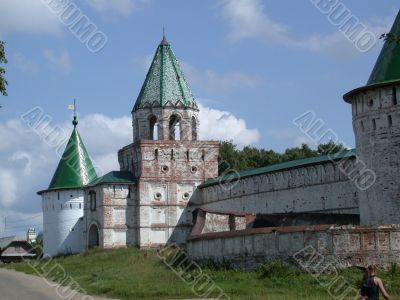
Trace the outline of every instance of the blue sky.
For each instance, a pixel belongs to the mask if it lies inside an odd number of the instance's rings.
[[[79,129],[93,159],[105,171],[117,168],[116,150],[131,141],[130,113],[144,79],[150,61],[162,36],[162,27],[166,28],[167,38],[183,68],[192,91],[202,106],[202,137],[217,139],[231,139],[241,146],[249,144],[281,151],[308,140],[292,123],[292,119],[310,109],[349,146],[354,146],[350,106],[341,99],[344,93],[366,82],[383,43],[379,39],[374,48],[365,53],[360,52],[310,1],[212,0],[191,1],[175,0],[83,0],[75,3],[108,38],[105,48],[97,53],[91,53],[45,5],[51,0],[0,0],[0,38],[6,42],[6,51],[9,62],[6,66],[9,96],[0,98],[3,107],[0,111],[0,187],[9,191],[0,197],[1,217],[7,215],[16,219],[32,219],[9,228],[9,232],[19,232],[27,226],[40,226],[40,199],[34,192],[47,187],[59,159],[56,152],[22,122],[20,116],[37,105],[51,117],[53,126],[60,125],[69,135],[71,114],[67,109],[73,98],[77,98],[80,121]],[[377,36],[389,30],[398,10],[398,1],[359,1],[343,2],[355,17]]]

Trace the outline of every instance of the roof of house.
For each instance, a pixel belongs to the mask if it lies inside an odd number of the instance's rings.
[[[36,252],[34,247],[28,242],[25,240],[14,240],[7,245],[1,254],[1,257],[22,257],[20,256],[28,257],[32,257],[36,256]],[[13,247],[19,247],[23,246],[23,248],[19,249],[10,249]]]
[[[11,242],[17,240],[17,238],[14,234],[13,236],[9,236],[1,238],[0,239],[0,249],[2,249],[9,245]]]
[[[175,106],[181,105],[184,107],[189,107],[197,109],[197,105],[179,64],[172,50],[170,45],[164,36],[157,49],[137,99],[134,106],[133,111],[148,106],[156,107]]]
[[[134,176],[131,172],[125,171],[112,171],[94,180],[87,185],[89,186],[93,186],[101,184],[129,184],[137,182]]]
[[[237,180],[248,177],[291,169],[302,167],[310,165],[314,165],[338,160],[355,156],[355,149],[343,151],[333,154],[324,155],[308,158],[290,161],[258,168],[241,171],[239,172],[229,173],[225,175],[210,179],[201,184],[198,188],[202,188],[210,186]]]
[[[400,84],[400,42],[397,40],[400,36],[400,12],[399,12],[383,47],[378,58],[371,74],[366,85],[362,87],[355,89],[345,94],[344,97],[345,101],[350,102],[352,95],[357,93],[372,88],[389,85],[393,84],[398,83]]]
[[[75,116],[73,122],[74,128],[66,147],[57,167],[50,184],[47,190],[38,192],[40,194],[46,191],[50,190],[67,189],[80,188],[97,178],[96,173],[88,153],[76,127],[78,122]]]

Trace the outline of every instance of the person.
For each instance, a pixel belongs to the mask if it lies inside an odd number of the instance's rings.
[[[368,266],[364,274],[361,286],[361,300],[378,300],[379,298],[379,292],[381,292],[383,296],[386,300],[390,300],[391,298],[389,294],[386,291],[384,287],[383,282],[380,278],[375,275],[375,268],[372,266]]]

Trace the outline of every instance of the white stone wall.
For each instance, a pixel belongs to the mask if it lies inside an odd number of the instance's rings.
[[[82,236],[83,225],[81,219],[83,216],[83,190],[79,189],[69,189],[65,190],[59,190],[43,192],[42,197],[43,225],[44,253],[50,256],[62,254],[80,253],[84,247]]]
[[[364,169],[371,169],[376,175],[376,182],[369,188],[360,192],[360,215],[362,224],[396,224],[400,223],[400,191],[399,187],[400,177],[400,161],[399,157],[400,149],[400,86],[381,87],[356,94],[352,98],[353,127],[356,138],[356,143],[357,155],[361,161],[365,163]]]
[[[358,213],[358,190],[353,183],[340,169],[337,163],[329,161],[325,163],[248,177],[226,184],[218,184],[207,187],[201,188],[202,200],[202,209],[216,211],[231,211],[266,214],[277,213],[303,212],[338,213]],[[349,165],[355,162],[355,157],[348,160]]]

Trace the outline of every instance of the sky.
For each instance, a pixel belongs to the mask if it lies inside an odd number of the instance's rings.
[[[169,41],[200,107],[200,135],[202,139],[231,140],[240,147],[248,145],[281,151],[305,143],[315,144],[316,139],[305,135],[292,121],[310,110],[347,147],[354,147],[350,105],[343,101],[342,94],[366,83],[383,43],[378,36],[389,31],[399,8],[397,1],[360,0],[337,2],[336,13],[333,7],[324,6],[324,0],[289,1],[285,0],[99,0],[0,0],[0,40],[6,41],[8,96],[0,99],[0,236],[12,234],[24,235],[28,227],[42,228],[41,201],[36,192],[47,188],[59,160],[63,144],[72,131],[72,112],[66,108],[76,99],[79,119],[78,129],[95,165],[104,173],[118,169],[117,150],[132,142],[131,112],[153,55],[162,37],[164,27]],[[347,16],[363,26],[365,32],[372,33],[376,40],[370,47],[360,47],[361,42],[340,31],[341,25]],[[98,48],[87,42],[84,35],[79,36],[73,26],[73,16],[84,17],[97,30]],[[40,118],[46,120],[48,126],[34,127],[26,118],[32,111],[39,112]],[[70,20],[55,4],[72,5]],[[57,144],[48,137],[52,129],[56,134]],[[340,11],[346,12],[340,20]]]

